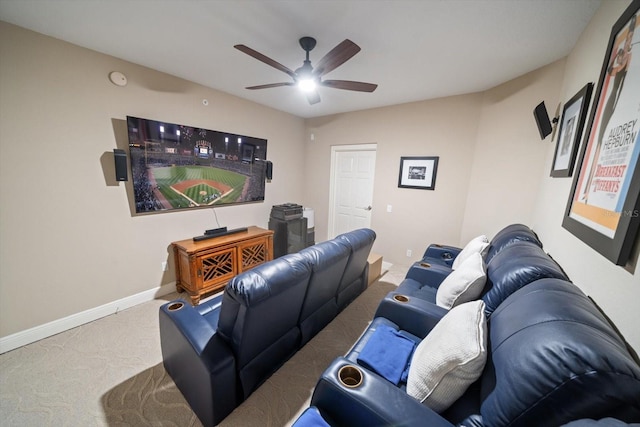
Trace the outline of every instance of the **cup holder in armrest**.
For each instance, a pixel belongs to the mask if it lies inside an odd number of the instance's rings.
[[[426,268],[430,268],[431,266],[432,265],[426,262],[420,262],[420,266]]]
[[[346,365],[339,369],[338,374],[338,378],[341,384],[349,388],[355,388],[359,387],[362,383],[363,379],[363,374],[361,370],[356,366],[352,365]]]
[[[174,302],[169,305],[167,309],[171,312],[179,310],[183,308],[184,304],[185,303],[179,302]]]
[[[394,300],[401,303],[406,303],[410,300],[409,299],[407,296],[399,294],[397,294],[393,296],[393,298]]]

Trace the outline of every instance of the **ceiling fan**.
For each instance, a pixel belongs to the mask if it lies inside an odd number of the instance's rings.
[[[365,92],[372,92],[377,88],[377,84],[344,80],[321,80],[323,76],[341,65],[351,58],[361,50],[359,46],[350,40],[346,39],[331,50],[313,67],[309,58],[309,52],[314,49],[316,42],[314,38],[306,36],[299,39],[299,44],[307,54],[302,66],[294,71],[272,59],[242,44],[236,45],[234,47],[252,57],[287,74],[293,79],[291,82],[275,83],[246,87],[251,90],[271,88],[285,86],[298,86],[305,92],[308,102],[313,105],[321,101],[316,87],[321,86],[338,89]]]

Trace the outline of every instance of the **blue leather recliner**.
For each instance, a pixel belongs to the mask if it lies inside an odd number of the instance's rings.
[[[562,269],[542,248],[542,244],[529,228],[519,223],[505,228],[493,238],[485,255],[487,282],[479,297],[483,300],[488,328],[487,362],[479,377],[447,410],[437,413],[406,393],[406,383],[392,381],[360,357],[367,348],[388,348],[396,344],[380,345],[380,330],[388,331],[418,345],[449,311],[435,304],[435,294],[449,267],[435,260],[430,267],[415,265],[396,291],[390,292],[381,302],[371,323],[346,355],[335,360],[319,379],[313,394],[311,405],[295,423],[294,427],[325,426],[543,426],[579,425],[591,419],[619,423],[640,423],[640,363],[637,356],[593,302],[578,287],[571,283]],[[356,385],[339,378],[345,370],[358,371],[359,381]],[[383,367],[397,372],[396,358]],[[412,361],[410,357],[398,368],[405,372]]]
[[[518,224],[514,224],[500,231],[492,240],[484,257],[487,271],[487,282],[481,294],[481,298],[485,301],[487,314],[491,313],[504,299],[517,290],[530,283],[543,278],[554,278],[569,280],[560,266],[542,249],[542,245],[533,232],[525,226]],[[446,267],[435,264],[435,267],[413,266],[399,286],[397,290],[390,293],[389,298],[399,294],[409,297],[421,299],[435,304],[438,287],[451,271],[445,271]],[[379,307],[378,315],[384,316]]]
[[[388,317],[377,317],[346,356],[334,360],[318,381],[311,402],[312,406],[294,426],[304,426],[307,413],[312,412],[330,426],[525,426],[559,426],[575,420],[611,418],[624,423],[640,423],[640,367],[623,340],[591,300],[574,285],[561,279],[548,278],[538,280],[514,292],[495,309],[488,319],[488,359],[480,377],[453,405],[439,414],[407,394],[403,385],[397,386],[370,370],[358,364],[358,355],[372,335],[371,331],[384,325],[421,340],[439,320],[439,315],[429,311],[430,304],[419,300],[407,311],[405,303],[395,302],[401,309],[386,312]],[[361,376],[360,386],[345,385],[339,378],[339,372],[345,366],[356,367]]]
[[[529,241],[534,243],[541,247],[543,246],[535,232],[525,225],[521,224],[511,224],[498,232],[493,238],[487,251],[487,256],[485,261],[489,263],[490,259],[507,246],[518,241]],[[426,263],[448,267],[452,266],[453,262],[462,249],[454,246],[438,244],[431,244],[426,249],[421,260],[415,263],[414,266]]]
[[[222,420],[300,348],[325,326],[358,295],[367,288],[367,258],[376,237],[371,229],[359,229],[266,263],[233,278],[226,286],[224,293],[194,307],[182,300],[169,302],[160,308],[159,317],[163,364],[193,410],[205,426],[213,426]]]
[[[452,246],[437,244],[431,244],[426,249],[421,260],[414,263],[407,272],[406,278],[415,280],[425,286],[437,288],[444,278],[451,274],[453,262],[462,250],[462,248]],[[511,224],[498,232],[490,242],[485,252],[484,258],[485,264],[489,264],[493,257],[512,244],[523,241],[529,242],[541,248],[543,247],[535,232],[525,225],[521,224]]]

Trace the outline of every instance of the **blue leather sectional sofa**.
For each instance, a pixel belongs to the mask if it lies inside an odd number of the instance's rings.
[[[359,229],[307,248],[297,253],[283,256],[239,275],[228,283],[223,293],[194,307],[182,300],[172,301],[162,306],[159,311],[160,333],[164,367],[173,379],[193,410],[205,426],[217,425],[287,360],[325,326],[367,287],[368,264],[367,259],[376,236],[371,229]]]
[[[295,427],[318,426],[534,426],[591,425],[592,420],[601,420],[601,426],[640,422],[640,369],[637,356],[593,302],[568,279],[560,267],[543,251],[541,243],[531,229],[516,223],[497,234],[483,253],[486,261],[486,284],[478,300],[447,310],[434,303],[434,295],[443,278],[451,273],[451,262],[461,250],[457,248],[433,245],[425,252],[424,258],[410,269],[405,280],[381,302],[371,324],[346,355],[333,361],[318,381],[309,407],[295,423]],[[420,343],[430,344],[430,334],[437,335],[438,325],[462,306],[479,308],[479,317],[485,328],[486,362],[449,406],[436,410],[409,395],[403,372],[412,372]],[[404,377],[397,383],[388,377],[389,366],[376,367],[364,364],[362,354],[383,336],[382,331],[389,331],[404,342],[413,341],[414,353],[400,368]],[[428,351],[443,352],[439,346],[432,346]]]

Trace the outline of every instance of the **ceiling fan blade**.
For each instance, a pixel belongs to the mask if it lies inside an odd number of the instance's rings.
[[[253,90],[258,89],[262,89],[278,87],[287,86],[292,86],[295,84],[292,82],[289,82],[285,83],[278,83],[266,84],[248,87],[246,87],[246,89]]]
[[[310,105],[313,105],[320,102],[320,98],[319,93],[315,90],[307,92],[305,94]]]
[[[350,40],[346,39],[336,46],[319,61],[315,67],[314,74],[318,76],[322,76],[328,73],[344,63],[360,51],[360,47]]]
[[[279,70],[284,72],[293,78],[295,78],[295,74],[294,71],[272,59],[244,45],[239,44],[233,47],[262,62]]]
[[[338,89],[365,92],[374,92],[378,85],[369,83],[353,81],[341,80],[325,80],[321,82],[322,86]]]

